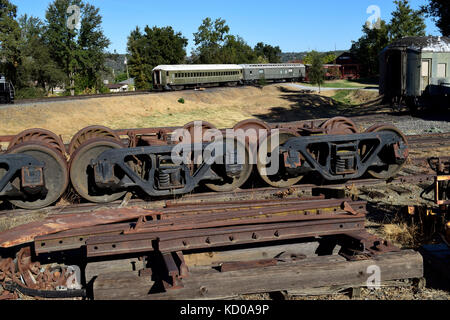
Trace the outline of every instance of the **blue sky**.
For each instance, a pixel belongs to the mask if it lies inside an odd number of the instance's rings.
[[[352,40],[357,40],[361,35],[362,26],[371,14],[365,12],[370,5],[377,5],[381,11],[381,18],[389,21],[395,6],[392,0],[286,0],[282,1],[266,0],[228,0],[224,1],[212,0],[172,0],[168,1],[144,0],[91,0],[87,2],[99,7],[103,18],[103,28],[106,35],[111,41],[110,52],[126,53],[126,44],[129,33],[137,26],[172,26],[176,31],[180,31],[189,40],[188,55],[193,47],[193,36],[204,17],[216,18],[220,17],[226,20],[231,29],[231,33],[240,35],[252,46],[261,41],[273,45],[278,45],[285,52],[318,50],[319,51],[329,51],[350,48]],[[19,16],[26,13],[44,19],[46,9],[51,0],[10,0],[18,6]],[[427,19],[427,34],[439,35],[439,31],[432,20]],[[429,2],[426,0],[410,0],[411,6],[416,9]]]

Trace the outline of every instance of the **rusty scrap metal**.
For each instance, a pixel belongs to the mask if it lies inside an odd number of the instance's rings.
[[[52,267],[51,265],[43,267],[39,262],[33,262],[30,247],[23,247],[16,255],[16,259],[9,258],[0,260],[0,286],[4,291],[0,296],[0,300],[13,299],[18,299],[18,292],[28,296],[48,298],[80,297],[85,295],[84,290],[81,290],[81,280],[79,276],[76,272],[77,267]]]
[[[0,247],[7,248],[23,244],[34,241],[36,237],[55,233],[71,229],[82,228],[98,225],[102,225],[136,219],[143,215],[148,216],[159,216],[160,213],[150,210],[146,210],[139,208],[121,208],[123,209],[107,210],[78,214],[54,216],[41,222],[35,222],[17,227],[6,231],[0,234]]]

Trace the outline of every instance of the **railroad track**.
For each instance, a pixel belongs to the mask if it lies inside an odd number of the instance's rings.
[[[413,174],[406,174],[400,176],[388,182],[376,179],[360,179],[338,184],[330,184],[326,185],[316,184],[303,184],[297,185],[287,188],[274,188],[270,187],[251,189],[240,189],[230,192],[204,192],[194,193],[177,197],[167,197],[157,200],[131,199],[113,202],[106,204],[85,203],[62,206],[54,206],[39,210],[33,211],[21,209],[8,209],[0,210],[0,217],[15,218],[28,215],[32,213],[39,213],[47,216],[62,215],[66,215],[110,209],[114,209],[126,207],[136,207],[148,209],[158,209],[170,206],[181,205],[192,203],[197,203],[197,204],[214,202],[227,203],[231,201],[240,201],[252,199],[299,197],[303,199],[308,199],[314,189],[322,188],[329,189],[339,189],[362,186],[370,186],[403,183],[433,183],[436,175],[431,173]],[[417,164],[426,164],[426,159],[418,159]]]

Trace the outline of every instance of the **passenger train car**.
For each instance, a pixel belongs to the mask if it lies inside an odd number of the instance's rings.
[[[14,103],[14,87],[11,82],[8,81],[4,76],[0,74],[0,104],[3,104]]]
[[[160,65],[153,69],[153,85],[155,89],[166,90],[181,90],[187,88],[194,88],[202,86],[216,86],[220,85],[233,86],[240,84],[249,84],[256,83],[262,80],[269,82],[274,81],[290,81],[301,80],[305,78],[305,66],[302,64],[250,64],[238,65],[227,64],[223,65]]]
[[[384,95],[385,99],[392,102],[401,103],[405,103],[410,109],[415,110],[419,107],[442,106],[450,106],[450,38],[446,37],[407,37],[399,40],[393,43],[383,50],[380,55],[380,94]]]

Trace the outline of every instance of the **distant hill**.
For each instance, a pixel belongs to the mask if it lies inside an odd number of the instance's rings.
[[[122,73],[126,71],[126,67],[124,62],[125,60],[126,55],[124,54],[107,53],[106,56],[106,60],[105,64],[107,68],[111,68],[114,72],[116,75]]]

